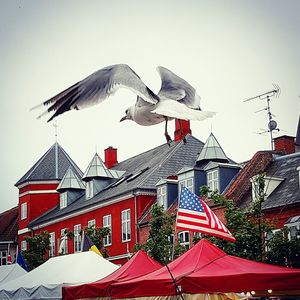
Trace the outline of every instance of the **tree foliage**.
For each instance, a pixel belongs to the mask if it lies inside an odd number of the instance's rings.
[[[43,263],[47,260],[47,252],[50,248],[50,236],[48,232],[43,230],[40,234],[36,234],[36,235],[32,237],[28,236],[25,239],[28,245],[28,250],[26,250],[22,251],[23,256],[29,269],[31,270],[37,267]]]
[[[175,220],[175,216],[168,214],[164,211],[163,207],[155,203],[152,207],[151,212],[151,216],[149,237],[147,241],[144,245],[139,244],[135,245],[135,250],[143,249],[148,252],[149,255],[157,261],[163,264],[169,263],[172,258],[173,248],[173,242],[171,238],[173,234],[173,225]]]
[[[233,234],[236,239],[236,243],[229,242],[222,239],[205,236],[210,240],[219,247],[229,254],[253,260],[260,261],[286,266],[300,267],[300,240],[299,235],[290,241],[288,238],[288,228],[281,229],[266,242],[266,235],[271,233],[274,228],[274,224],[263,214],[262,205],[266,197],[265,190],[265,174],[261,173],[254,178],[255,194],[255,198],[247,210],[243,211],[236,207],[233,201],[227,199],[216,192],[211,193],[207,187],[202,187],[200,193],[206,197],[209,193],[211,198],[215,203],[225,207],[225,212],[226,226]]]
[[[102,227],[104,228],[93,226],[89,226],[91,227],[85,227],[84,230],[85,234],[86,234],[90,237],[92,241],[104,257],[109,257],[109,254],[107,250],[104,246],[103,242],[103,238],[109,234],[110,234],[110,229],[107,227]]]

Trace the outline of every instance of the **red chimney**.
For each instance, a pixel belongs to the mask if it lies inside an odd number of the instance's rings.
[[[290,154],[295,152],[295,139],[294,137],[283,135],[285,136],[282,136],[274,138],[274,147],[276,151],[281,151],[285,153],[283,154]]]
[[[183,120],[175,119],[175,128],[174,137],[174,141],[179,141],[183,139],[187,134],[191,134],[190,123],[190,121],[188,120]],[[181,127],[180,125],[181,122]]]
[[[117,158],[117,149],[110,146],[104,150],[105,154],[105,164],[108,169],[112,167],[118,163]]]

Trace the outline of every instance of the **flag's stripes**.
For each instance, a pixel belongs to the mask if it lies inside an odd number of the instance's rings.
[[[204,201],[196,195],[188,190],[187,188],[183,188],[181,192],[180,199],[177,216],[177,222],[176,227],[182,229],[186,229],[192,231],[200,232],[211,235],[219,237],[231,241],[235,241],[234,237]]]

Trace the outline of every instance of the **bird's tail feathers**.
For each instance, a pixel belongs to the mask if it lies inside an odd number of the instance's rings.
[[[214,112],[198,110],[199,109],[192,109],[187,107],[186,105],[171,100],[169,101],[164,101],[160,102],[156,109],[151,112],[155,113],[172,118],[176,118],[186,120],[196,120],[201,121],[214,116],[216,113]]]

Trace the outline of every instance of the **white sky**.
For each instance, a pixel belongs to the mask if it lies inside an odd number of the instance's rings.
[[[269,135],[259,135],[260,128],[267,128],[267,112],[254,113],[265,107],[265,101],[259,100],[243,103],[245,99],[273,89],[272,82],[281,86],[281,97],[271,99],[271,108],[282,134],[295,136],[299,116],[300,74],[300,1],[273,0],[263,1],[160,0],[142,1],[63,1],[1,0],[0,5],[0,67],[1,161],[1,189],[0,212],[15,206],[18,201],[18,190],[14,185],[55,142],[53,125],[46,122],[47,118],[36,120],[39,111],[29,112],[30,108],[51,97],[100,68],[117,63],[128,63],[152,90],[157,92],[160,86],[160,79],[156,70],[157,65],[165,66],[192,84],[202,98],[201,109],[218,112],[215,117],[202,122],[191,122],[193,135],[205,142],[212,129],[214,134],[229,157],[238,162],[250,159],[256,151],[270,149]],[[78,112],[69,112],[58,118],[58,141],[84,172],[96,150],[103,159],[103,149],[109,146],[117,147],[119,161],[164,143],[164,123],[150,127],[142,127],[132,122],[118,123],[126,108],[135,103],[135,95],[123,89],[113,97],[96,107]],[[172,123],[169,132],[173,135],[174,127]]]

